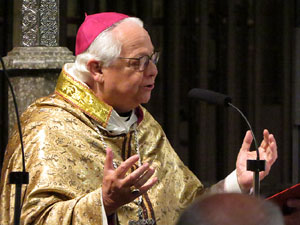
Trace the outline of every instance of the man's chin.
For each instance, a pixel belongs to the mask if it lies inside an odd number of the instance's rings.
[[[141,104],[147,104],[150,100],[151,98],[151,94],[149,97],[145,98],[141,101]]]

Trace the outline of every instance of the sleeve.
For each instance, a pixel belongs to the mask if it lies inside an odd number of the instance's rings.
[[[229,174],[226,178],[213,185],[205,190],[206,195],[207,194],[224,193],[242,193],[242,191],[238,183],[237,179],[236,170],[235,170]]]
[[[39,127],[39,124],[35,124],[34,128],[29,126],[29,132],[24,132],[24,140],[26,163],[26,169],[29,173],[30,179],[26,189],[22,192],[24,200],[21,215],[22,224],[59,224],[64,225],[75,224],[100,224],[107,225],[108,223],[103,204],[101,187],[103,166],[105,155],[95,140],[89,140],[90,133],[81,137],[72,135],[66,128],[66,124],[61,125],[63,129],[58,129],[54,127],[58,124],[52,124],[52,130]],[[7,149],[7,156],[4,171],[2,174],[4,182],[1,192],[1,213],[7,214],[0,222],[6,224],[12,224],[14,209],[14,200],[15,190],[13,185],[8,184],[8,178],[11,171],[21,171],[21,154],[20,145],[17,140],[17,134],[16,137],[12,138]],[[87,143],[88,139],[92,144]]]
[[[44,199],[40,198],[31,198],[31,201],[25,205],[22,215],[22,220],[24,220],[24,224],[64,224],[100,224],[107,225],[107,221],[105,217],[102,213],[101,204],[101,190],[99,189],[81,197],[68,200],[64,200],[55,198],[55,193],[50,198],[56,201],[55,203],[51,204]],[[37,201],[41,204],[28,206],[28,205],[34,201]],[[44,207],[40,206],[44,203]]]
[[[224,181],[224,192],[228,192],[241,193],[242,191],[238,183],[236,172],[236,170],[235,170],[227,176]]]

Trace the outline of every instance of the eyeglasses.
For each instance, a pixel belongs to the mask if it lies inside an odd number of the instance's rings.
[[[138,58],[134,58],[118,57],[120,59],[126,59],[130,60],[130,66],[131,66],[137,69],[141,72],[145,70],[149,64],[150,60],[156,65],[158,63],[159,57],[159,53],[158,51],[154,51],[149,57],[149,55],[145,55]]]

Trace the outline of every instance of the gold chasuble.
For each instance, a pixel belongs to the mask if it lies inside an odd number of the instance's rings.
[[[142,210],[144,218],[154,219],[157,225],[171,225],[175,224],[181,212],[195,197],[203,192],[203,187],[200,182],[179,158],[171,146],[163,130],[146,109],[141,106],[135,110],[138,120],[135,133],[133,128],[126,134],[113,135],[106,130],[112,111],[112,107],[100,101],[87,86],[75,80],[63,70],[59,78],[55,93],[47,97],[41,98],[31,105],[21,116],[25,153],[26,169],[29,173],[29,184],[23,187],[24,202],[21,214],[21,224],[42,224],[65,225],[69,224],[100,225],[103,220],[103,209],[101,197],[101,186],[106,153],[104,143],[114,151],[114,162],[118,165],[136,152],[136,140],[138,140],[141,162],[151,162],[156,169],[155,175],[159,180],[143,197]],[[1,176],[0,225],[13,224],[15,186],[9,183],[9,172],[22,170],[20,142],[18,132],[15,128],[7,147]],[[138,205],[135,201],[119,208],[117,212],[118,221],[122,225],[128,225],[129,221],[138,219]]]

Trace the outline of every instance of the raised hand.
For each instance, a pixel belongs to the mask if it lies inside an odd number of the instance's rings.
[[[104,167],[103,177],[102,184],[102,194],[104,207],[107,215],[113,214],[119,207],[132,201],[136,198],[149,190],[157,181],[156,177],[152,178],[150,177],[154,174],[155,170],[150,164],[146,162],[140,167],[131,173],[126,176],[128,171],[139,159],[139,155],[134,155],[129,158],[121,164],[116,170],[113,166],[113,153],[111,149],[107,147],[106,152],[106,159]],[[132,192],[133,188],[139,191]]]
[[[238,183],[243,191],[249,191],[253,184],[253,171],[247,171],[247,159],[256,159],[256,151],[250,151],[251,143],[253,139],[251,132],[248,130],[244,138],[243,143],[237,158],[236,166]],[[261,180],[268,175],[272,165],[276,161],[277,157],[277,148],[276,141],[273,134],[269,134],[268,130],[265,129],[263,132],[263,140],[259,148],[260,160],[266,160],[266,166],[265,170],[259,173],[260,180]]]

